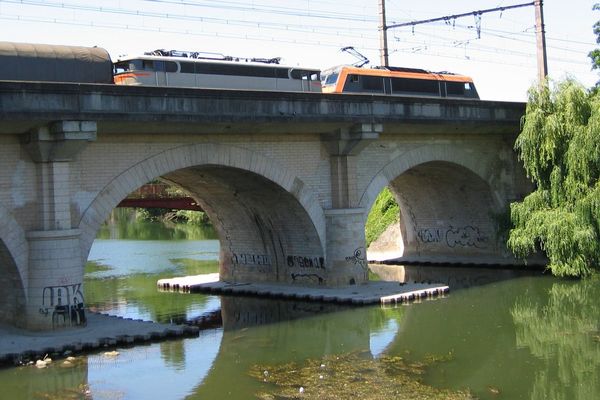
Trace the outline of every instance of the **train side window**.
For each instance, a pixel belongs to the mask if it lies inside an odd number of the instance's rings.
[[[374,91],[383,92],[383,79],[382,77],[370,76],[363,76],[362,83],[362,88],[366,90],[367,91]]]
[[[291,69],[290,72],[290,78],[293,79],[306,79],[307,73],[307,71],[296,69]]]
[[[416,79],[400,78],[392,78],[392,93],[415,93],[420,94],[439,95],[440,91],[440,86],[437,80]]]
[[[180,72],[183,73],[195,73],[194,66],[195,63],[193,62],[182,62],[184,61],[180,62]]]
[[[256,67],[254,76],[267,77],[272,77],[273,75],[268,67]],[[288,72],[287,69],[281,68],[275,68],[275,76],[278,78],[285,79],[289,79],[290,77]],[[244,75],[243,73],[240,75]]]
[[[319,75],[313,71],[309,70],[295,69],[291,69],[290,72],[290,78],[292,79],[313,80],[319,80]]]
[[[171,61],[167,61],[157,60],[158,61],[154,61],[154,69],[155,71],[164,72],[177,72],[178,68],[176,63]]]
[[[154,61],[150,60],[143,60],[143,62],[142,69],[144,70],[153,71],[154,69]]]
[[[139,70],[143,70],[144,68],[143,61],[138,59],[136,60],[131,60],[129,63],[129,69],[133,71]]]
[[[165,66],[166,72],[177,72],[178,70],[178,66],[176,62],[170,61],[165,61]]]
[[[446,82],[447,92],[448,96],[464,96],[465,94],[465,90],[466,84],[462,82]]]
[[[289,78],[287,69],[246,65],[233,65],[218,63],[196,63],[196,68],[195,73],[200,74],[219,75],[242,76],[277,78]],[[183,70],[183,63],[182,65],[182,72]]]
[[[114,66],[114,72],[118,74],[119,73],[123,73],[129,71],[130,67],[129,63],[125,62],[120,62],[122,63],[115,63]]]

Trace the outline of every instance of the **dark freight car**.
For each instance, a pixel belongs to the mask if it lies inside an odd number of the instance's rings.
[[[113,83],[113,73],[112,64],[109,53],[105,49],[97,47],[89,47],[37,44],[5,42],[0,42],[0,80],[42,81],[63,82],[94,83]]]

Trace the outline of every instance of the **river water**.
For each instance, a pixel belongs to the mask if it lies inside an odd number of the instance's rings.
[[[68,367],[58,360],[45,370],[30,366],[0,369],[0,398],[15,399],[347,399],[434,398],[445,399],[600,399],[600,281],[565,281],[542,275],[480,269],[396,267],[408,280],[435,279],[451,284],[449,296],[404,306],[348,308],[312,303],[158,292],[155,281],[165,277],[217,272],[219,248],[215,235],[210,229],[189,230],[184,227],[130,223],[107,227],[94,242],[87,266],[84,287],[87,305],[94,310],[110,314],[162,322],[190,323],[201,327],[199,336],[119,349],[116,357],[101,352],[80,356]],[[378,276],[395,275],[395,269],[388,269]]]

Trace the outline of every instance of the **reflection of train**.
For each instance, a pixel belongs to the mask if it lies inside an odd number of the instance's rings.
[[[116,84],[217,88],[226,88],[260,90],[287,91],[321,92],[320,71],[316,69],[289,67],[279,65],[279,59],[244,59],[191,52],[157,50],[139,57],[129,57],[120,59],[114,64],[115,68],[114,80]]]
[[[391,67],[363,68],[351,66],[340,66],[322,72],[323,93],[360,93],[405,96],[420,96],[479,99],[471,77],[444,72],[436,73],[418,69]]]

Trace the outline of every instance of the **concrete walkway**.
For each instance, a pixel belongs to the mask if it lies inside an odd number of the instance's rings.
[[[187,292],[204,292],[214,294],[245,295],[258,296],[270,298],[282,298],[308,301],[327,302],[358,305],[398,303],[406,303],[423,298],[434,297],[448,293],[449,287],[443,284],[429,283],[403,283],[387,281],[370,281],[363,284],[338,287],[310,287],[294,285],[259,283],[230,283],[219,280],[219,274],[200,275],[158,280],[157,285],[160,290]]]
[[[77,327],[58,330],[41,332],[29,331],[8,326],[0,325],[0,365],[18,365],[43,358],[47,355],[53,358],[79,352],[92,351],[104,348],[110,348],[119,345],[132,345],[138,343],[164,339],[172,337],[197,336],[199,331],[198,327],[165,324],[129,319],[86,311],[87,323],[86,327]]]

